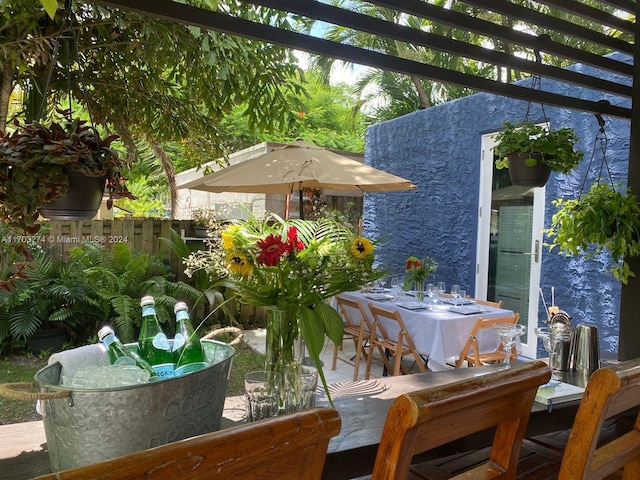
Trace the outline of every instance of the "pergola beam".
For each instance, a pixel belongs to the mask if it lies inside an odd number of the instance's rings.
[[[305,16],[309,18],[339,25],[375,35],[380,36],[380,32],[385,32],[384,36],[387,38],[445,52],[460,57],[471,58],[485,63],[517,70],[617,95],[627,97],[631,97],[631,86],[553,66],[549,66],[495,50],[451,39],[413,28],[317,2],[292,2],[288,0],[242,0],[247,2]]]
[[[629,108],[532,89],[514,84],[508,84],[480,77],[364,49],[258,23],[216,12],[166,0],[95,0],[96,3],[124,9],[172,21],[258,40],[333,58],[381,69],[419,77],[513,98],[566,108],[630,119],[631,112]]]

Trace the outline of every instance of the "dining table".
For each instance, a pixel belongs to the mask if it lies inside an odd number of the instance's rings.
[[[436,299],[429,298],[419,301],[409,291],[400,298],[395,297],[389,289],[377,289],[373,291],[366,290],[345,292],[340,295],[348,299],[361,302],[366,313],[372,318],[368,306],[372,304],[380,308],[399,311],[407,329],[419,353],[428,358],[427,365],[430,371],[440,371],[450,369],[459,355],[475,323],[478,318],[495,318],[513,316],[515,312],[511,310],[481,305],[470,299],[458,299],[443,297]],[[485,329],[477,335],[480,352],[494,351],[500,345],[500,337],[491,329]],[[399,329],[397,322],[384,318],[379,318],[390,337],[397,336]]]

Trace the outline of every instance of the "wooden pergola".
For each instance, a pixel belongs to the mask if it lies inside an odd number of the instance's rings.
[[[628,177],[628,185],[637,195],[640,190],[640,62],[627,63],[586,51],[552,39],[549,35],[537,35],[433,5],[421,0],[371,0],[367,3],[427,19],[441,25],[472,32],[491,40],[520,45],[532,52],[532,60],[378,19],[350,10],[335,7],[313,0],[242,0],[248,4],[271,8],[401,42],[444,52],[450,55],[474,59],[485,63],[555,80],[599,92],[605,97],[620,99],[620,104],[589,100],[498,81],[323,39],[168,0],[92,0],[92,2],[181,23],[261,41],[349,62],[523,100],[603,115],[630,119],[631,125]],[[637,36],[638,25],[635,19],[640,11],[635,0],[601,0],[595,8],[575,0],[536,0],[536,3],[573,16],[563,18],[517,5],[507,0],[461,0],[470,6],[492,12],[499,17],[531,25],[568,37],[578,39],[640,59],[640,51],[633,39]],[[618,358],[622,360],[640,357],[640,280],[635,278],[622,288]],[[541,61],[541,52],[547,58],[558,58],[612,72],[619,81],[606,80],[597,76],[560,68]],[[607,34],[596,31],[564,18],[581,19],[603,25]],[[627,259],[633,271],[640,272],[640,259]],[[614,7],[619,16],[604,11],[604,7]]]

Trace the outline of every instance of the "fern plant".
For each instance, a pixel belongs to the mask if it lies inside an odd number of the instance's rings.
[[[84,272],[87,282],[91,284],[102,307],[103,316],[102,321],[116,327],[120,339],[127,342],[135,341],[141,322],[140,298],[145,295],[154,295],[156,303],[156,310],[160,321],[168,335],[173,333],[174,325],[172,307],[178,299],[192,303],[199,297],[199,291],[183,282],[171,281],[172,273],[159,257],[136,251],[132,251],[124,244],[115,244],[111,251],[98,244],[88,244],[79,249],[72,250],[71,256],[85,266]]]
[[[55,248],[49,251],[33,251],[34,256],[23,272],[23,277],[17,278],[3,290],[0,299],[0,342],[8,337],[25,342],[29,340],[37,330],[63,326],[73,339],[84,338],[101,316],[100,303],[96,300],[91,286],[87,284],[82,272],[83,268],[76,262],[65,258],[59,249]]]

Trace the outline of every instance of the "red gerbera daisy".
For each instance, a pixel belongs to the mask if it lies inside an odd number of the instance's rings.
[[[286,244],[282,242],[281,236],[279,235],[270,234],[263,240],[258,241],[257,244],[260,249],[260,253],[258,257],[258,263],[267,266],[276,266],[279,262],[282,255],[287,253],[288,249]]]

